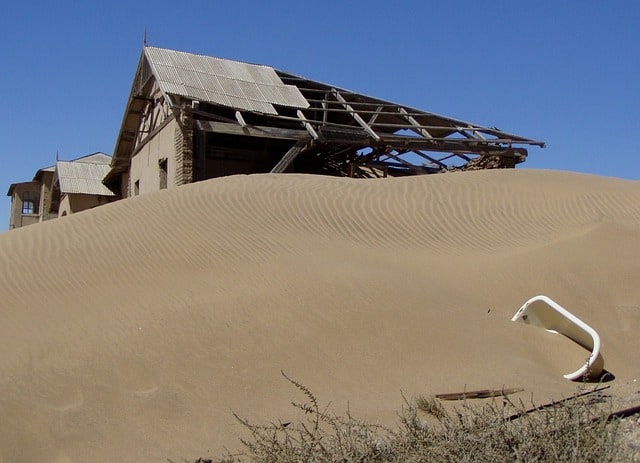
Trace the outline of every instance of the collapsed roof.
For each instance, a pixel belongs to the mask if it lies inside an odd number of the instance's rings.
[[[195,128],[203,132],[286,141],[290,144],[278,145],[282,151],[268,171],[275,173],[289,171],[323,173],[356,177],[427,174],[460,169],[499,167],[512,167],[526,159],[528,146],[544,147],[544,143],[491,128],[439,115],[343,89],[265,66],[152,47],[144,47],[114,153],[111,171],[105,180],[127,169],[133,152],[144,100],[143,90],[153,78],[162,91],[164,100],[178,116],[180,111],[188,110],[193,113]]]

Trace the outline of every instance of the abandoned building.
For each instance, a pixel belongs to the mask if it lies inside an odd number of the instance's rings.
[[[545,146],[542,142],[363,95],[264,66],[165,49],[145,46],[140,57],[115,147],[111,168],[104,180],[105,185],[122,198],[207,179],[234,174],[296,172],[365,178],[426,174],[460,170],[513,167],[526,159],[528,146]]]
[[[36,173],[32,181],[11,184],[7,195],[11,197],[9,229],[19,228],[23,226],[44,221],[95,207],[117,199],[116,195],[101,182],[109,170],[111,156],[99,152],[77,158],[71,161],[56,161],[55,165],[40,169]]]
[[[542,142],[364,95],[265,66],[159,48],[143,46],[112,157],[98,152],[70,161],[59,161],[53,166],[38,170],[32,181],[12,184],[7,195],[12,197],[10,229],[77,212],[119,199],[212,178],[235,174],[292,172],[366,178],[428,174],[463,170],[514,167],[526,159],[528,146],[545,146]]]

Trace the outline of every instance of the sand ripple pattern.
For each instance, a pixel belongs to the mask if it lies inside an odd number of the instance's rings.
[[[568,367],[547,350],[526,348],[521,339],[529,337],[535,347],[541,334],[506,327],[511,314],[522,301],[543,290],[581,308],[589,321],[600,327],[617,374],[637,364],[637,329],[640,273],[640,182],[533,169],[455,173],[422,177],[363,180],[302,175],[258,175],[226,177],[141,196],[41,224],[0,234],[0,417],[0,461],[44,461],[63,455],[70,461],[124,461],[197,459],[192,449],[225,447],[237,432],[230,411],[256,410],[260,421],[288,405],[291,396],[281,390],[281,368],[331,394],[329,400],[359,400],[359,405],[377,415],[382,404],[391,404],[386,412],[394,420],[401,390],[418,391],[437,379],[439,387],[499,388],[512,381],[551,381]],[[473,372],[473,376],[460,380],[460,372]]]
[[[514,250],[546,245],[602,223],[613,223],[635,227],[640,223],[640,191],[636,182],[552,172],[519,170],[508,172],[482,172],[368,181],[298,175],[257,175],[222,178],[152,195],[135,198],[61,220],[0,235],[0,270],[3,276],[3,293],[9,293],[17,300],[27,300],[33,288],[23,284],[25,276],[48,275],[37,279],[39,291],[51,294],[61,291],[60,281],[69,288],[99,288],[106,281],[138,282],[143,285],[162,276],[169,278],[175,272],[213,272],[267,263],[284,255],[304,255],[310,247],[341,246],[369,250],[407,250],[442,256],[508,253]],[[45,262],[50,268],[33,269],[29,261]],[[51,278],[52,268],[59,278]]]

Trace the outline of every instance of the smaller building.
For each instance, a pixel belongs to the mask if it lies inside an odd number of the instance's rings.
[[[40,222],[40,185],[34,180],[29,182],[24,182],[11,184],[7,195],[12,198],[11,203],[9,225],[9,229],[19,228],[28,225]]]
[[[108,203],[116,199],[116,195],[101,182],[110,169],[111,156],[101,153],[96,153],[71,161],[57,161],[53,176],[51,190],[51,199],[48,213],[56,213],[56,216],[61,217]]]
[[[40,169],[35,174],[32,181],[11,184],[7,194],[12,198],[10,212],[9,229],[17,228],[85,210],[116,200],[116,195],[103,184],[102,180],[108,171],[111,160],[111,156],[98,152],[68,161],[57,161],[55,165]]]

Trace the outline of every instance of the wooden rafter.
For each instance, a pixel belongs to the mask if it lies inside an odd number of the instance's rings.
[[[224,122],[210,121],[203,121],[199,120],[197,123],[198,128],[202,131],[234,135],[291,140],[297,140],[307,137],[307,130],[285,128],[248,125],[244,128],[238,124]]]
[[[373,115],[372,114],[368,122],[369,125],[373,125],[382,112],[383,108],[382,104],[381,106],[380,104]]]
[[[426,128],[422,127],[414,117],[410,115],[404,108],[400,107],[398,110],[406,119],[411,125],[415,131],[424,137],[429,139],[433,137]]]
[[[294,144],[283,156],[277,164],[272,168],[271,173],[283,173],[295,159],[299,154],[309,147],[310,141],[309,139],[301,139]]]
[[[434,158],[419,150],[415,150],[417,151],[414,151],[417,155],[433,163],[438,165],[445,170],[449,168],[446,164],[435,158]]]
[[[376,141],[380,141],[380,136],[372,129],[343,97],[337,89],[333,89],[333,93],[336,99],[344,106],[347,111],[366,132]]]
[[[235,111],[235,117],[242,128],[243,126],[243,128],[247,126],[247,124],[244,119],[240,111]]]
[[[317,133],[314,129],[313,127],[306,118],[304,114],[301,110],[297,110],[296,115],[297,113],[297,117],[301,120],[304,127],[314,140],[318,140],[319,137]]]

